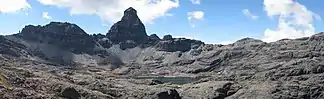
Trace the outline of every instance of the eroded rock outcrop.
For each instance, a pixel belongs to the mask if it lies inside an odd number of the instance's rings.
[[[194,40],[183,38],[172,38],[172,36],[171,35],[168,35],[164,36],[162,41],[158,42],[155,47],[159,50],[162,51],[173,52],[180,51],[184,52],[188,51],[192,49],[196,49],[200,46],[205,44],[204,43],[200,41]]]

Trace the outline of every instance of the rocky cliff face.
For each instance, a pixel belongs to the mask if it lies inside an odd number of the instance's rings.
[[[27,47],[22,44],[14,42],[5,38],[6,37],[0,36],[0,54],[5,55],[7,55],[17,57],[24,55],[27,56],[29,54],[27,50],[26,51]]]
[[[137,15],[137,11],[136,10],[132,8],[128,8],[128,9],[124,11],[124,15],[121,20],[114,24],[111,28],[107,34],[107,38],[111,40],[113,44],[119,44],[124,47],[121,49],[129,48],[133,48],[140,44],[145,44],[143,43],[147,42],[148,37],[146,33],[146,31],[144,25],[141,21]]]
[[[200,41],[194,40],[183,38],[172,38],[172,36],[171,35],[168,35],[164,36],[163,40],[157,43],[155,47],[159,50],[161,51],[174,52],[179,51],[184,52],[188,51],[192,49],[196,49],[202,45],[204,45],[204,43]]]
[[[92,48],[94,48],[95,44],[95,42],[91,36],[84,32],[81,28],[74,24],[68,23],[54,22],[52,22],[44,26],[37,26],[29,25],[23,28],[21,32],[22,33],[20,33],[13,35],[26,40],[37,42],[51,44],[55,45],[63,49],[71,51],[78,54],[83,53],[87,53],[91,54],[92,52]]]
[[[69,23],[53,22],[44,26],[37,26],[27,25],[20,33],[9,36],[0,36],[0,99],[29,98],[53,98],[58,99],[62,98],[91,99],[103,98],[114,99],[126,99],[130,98],[137,99],[230,99],[324,99],[324,89],[323,85],[324,79],[324,43],[324,33],[319,33],[310,37],[306,37],[297,39],[284,39],[276,42],[268,43],[252,38],[244,38],[228,45],[206,44],[200,41],[181,38],[174,38],[170,35],[166,35],[161,39],[155,34],[147,36],[144,25],[136,15],[136,10],[130,8],[125,11],[123,18],[118,22],[112,26],[107,35],[97,34],[93,35],[89,35],[76,25]],[[61,64],[63,63],[74,63],[72,64]]]

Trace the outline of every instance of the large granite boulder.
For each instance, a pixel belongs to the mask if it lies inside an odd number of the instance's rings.
[[[81,99],[81,96],[75,88],[71,87],[67,87],[63,89],[61,93],[63,97],[70,99]]]

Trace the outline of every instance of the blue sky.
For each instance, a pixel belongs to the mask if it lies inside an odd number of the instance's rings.
[[[77,24],[89,34],[98,33],[106,34],[112,24],[120,18],[122,11],[127,7],[132,6],[137,9],[142,20],[145,22],[147,33],[150,34],[156,33],[161,37],[167,34],[171,34],[177,37],[185,37],[198,39],[208,43],[230,43],[245,37],[251,37],[268,41],[273,41],[284,38],[296,38],[311,35],[323,31],[323,23],[320,17],[324,15],[322,4],[324,4],[324,0],[247,0],[182,0],[178,1],[172,0],[157,0],[152,4],[143,0],[142,2],[134,0],[26,0],[2,0],[0,3],[0,34],[6,35],[16,33],[22,29],[26,24],[40,25],[44,25],[52,21],[56,21],[69,22]],[[194,14],[194,12],[202,12],[199,14]],[[20,4],[10,2],[22,2]],[[191,1],[197,1],[196,3]],[[43,14],[48,13],[48,15]]]

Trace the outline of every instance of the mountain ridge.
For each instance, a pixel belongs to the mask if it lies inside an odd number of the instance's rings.
[[[155,34],[147,35],[144,24],[140,20],[136,14],[136,9],[130,8],[125,10],[125,14],[120,21],[114,24],[106,34],[88,34],[75,24],[64,22],[50,22],[49,24],[42,26],[27,25],[20,33],[6,36],[0,36],[0,71],[1,81],[5,81],[13,85],[10,88],[0,83],[0,98],[6,99],[19,98],[49,98],[62,99],[60,98],[91,99],[101,98],[108,99],[126,99],[130,98],[139,99],[199,99],[203,98],[224,99],[236,99],[240,98],[247,99],[253,98],[260,99],[319,99],[324,98],[324,89],[323,85],[324,79],[324,33],[320,33],[307,37],[295,39],[284,39],[274,42],[267,43],[257,39],[249,38],[244,38],[228,45],[216,44],[206,44],[202,41],[183,38],[173,38],[172,35],[166,35],[161,38]]]

